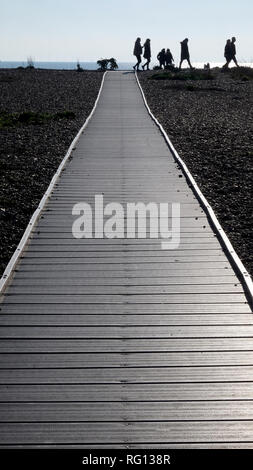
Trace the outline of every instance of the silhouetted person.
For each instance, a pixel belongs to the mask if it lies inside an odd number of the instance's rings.
[[[224,68],[228,68],[229,65],[232,60],[233,60],[236,66],[239,67],[236,57],[236,45],[235,47],[236,38],[234,37],[230,40],[229,38],[227,41],[225,46],[224,55],[226,59],[226,63],[224,66]]]
[[[134,48],[133,55],[135,55],[137,59],[137,62],[133,68],[135,70],[139,71],[139,66],[141,62],[142,59],[141,58],[142,53],[141,38],[137,38],[135,43]]]
[[[187,61],[190,67],[190,69],[194,69],[193,68],[190,61],[190,57],[188,45],[188,38],[186,38],[180,43],[181,45],[181,58],[180,62],[179,69],[181,69],[182,64],[184,60],[188,60]]]
[[[165,49],[163,49],[158,53],[157,58],[158,60],[161,68],[163,68],[165,65]]]
[[[167,49],[165,55],[165,63],[166,67],[169,66],[173,65],[172,64],[173,61],[174,63],[174,59],[170,50],[171,49]]]
[[[143,57],[146,59],[146,62],[142,67],[144,71],[145,67],[146,66],[148,71],[149,69],[150,71],[149,66],[151,59],[151,50],[150,39],[147,39],[143,45],[144,51]]]
[[[226,65],[225,63],[224,68],[228,68],[230,61],[231,63],[232,56],[231,45],[231,41],[232,40],[228,39],[225,46],[224,52],[224,56],[226,60]]]
[[[239,67],[236,57],[236,45],[235,47],[236,38],[234,37],[232,37],[231,44],[231,60],[233,60],[236,66]]]
[[[84,71],[82,67],[81,68],[79,61],[77,64],[77,72],[83,72]]]

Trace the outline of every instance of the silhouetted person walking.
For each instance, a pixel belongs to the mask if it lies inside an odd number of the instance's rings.
[[[143,56],[146,60],[146,62],[142,67],[144,71],[145,67],[146,66],[148,71],[149,69],[150,71],[149,66],[151,59],[151,50],[150,39],[147,39],[144,44],[143,49],[144,47],[144,52]]]
[[[157,58],[158,60],[161,68],[163,68],[165,65],[165,49],[163,49],[158,53]]]
[[[232,56],[231,45],[231,41],[232,40],[228,39],[225,46],[224,52],[224,56],[226,60],[226,65],[225,63],[224,68],[228,68],[230,61],[231,63]]]
[[[225,46],[224,55],[226,59],[226,63],[224,66],[224,68],[228,68],[229,65],[232,60],[238,68],[239,66],[236,57],[236,45],[235,47],[236,38],[234,37],[231,39],[232,40],[228,39]]]
[[[141,62],[142,59],[141,58],[142,53],[141,38],[137,38],[135,43],[134,48],[133,55],[135,55],[137,59],[137,62],[133,68],[135,70],[139,71],[139,66]]]
[[[167,49],[165,55],[165,66],[167,67],[172,65],[172,62],[174,62],[174,59],[170,50],[171,49]]]
[[[194,69],[193,68],[190,61],[190,57],[188,45],[188,38],[186,38],[180,43],[181,45],[181,58],[180,62],[179,69],[181,69],[182,64],[184,60],[188,60],[187,61],[190,67],[190,69]]]
[[[235,47],[236,38],[234,37],[232,37],[231,44],[231,60],[233,60],[236,66],[239,67],[236,57],[236,45]]]

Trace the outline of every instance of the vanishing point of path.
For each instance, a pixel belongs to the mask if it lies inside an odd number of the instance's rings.
[[[164,447],[169,448],[200,447],[253,447],[253,317],[242,287],[193,192],[172,156],[164,139],[145,108],[134,73],[108,73],[97,108],[58,182],[7,289],[1,305],[0,422],[0,442],[2,447]],[[104,194],[104,202],[175,202],[181,204],[181,244],[178,250],[162,250],[159,239],[75,239],[72,235],[72,205],[82,201],[93,203],[95,194]]]

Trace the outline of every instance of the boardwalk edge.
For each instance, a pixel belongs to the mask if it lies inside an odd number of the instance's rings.
[[[20,241],[9,262],[6,267],[4,272],[0,280],[0,294],[4,294],[3,293],[22,254],[33,230],[48,200],[52,192],[57,181],[66,165],[73,150],[75,146],[81,135],[87,126],[95,111],[103,88],[105,77],[107,73],[106,71],[103,75],[99,91],[95,102],[93,108],[82,127],[80,129],[70,145],[66,154],[59,166],[51,181],[38,206],[35,210]]]
[[[146,108],[149,114],[161,132],[172,154],[176,161],[180,166],[186,178],[192,187],[195,194],[206,213],[228,258],[235,270],[244,288],[246,296],[252,310],[253,307],[253,282],[250,275],[233,247],[228,237],[219,222],[211,206],[206,199],[184,161],[182,159],[177,152],[163,127],[153,114],[148,104],[143,90],[140,83],[137,72],[134,73]]]

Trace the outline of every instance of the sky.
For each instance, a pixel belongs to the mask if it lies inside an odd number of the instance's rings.
[[[146,38],[151,38],[153,60],[162,47],[170,48],[177,61],[179,57],[181,40],[188,36],[192,62],[222,62],[226,38],[237,36],[237,56],[240,61],[253,63],[253,35],[252,31],[253,11],[253,0],[247,0],[137,0],[0,0],[1,23],[0,32],[0,61],[26,61],[27,57],[31,57],[36,61],[95,61],[103,57],[114,57],[120,62],[135,61],[132,53],[135,39],[139,36],[143,43]]]

